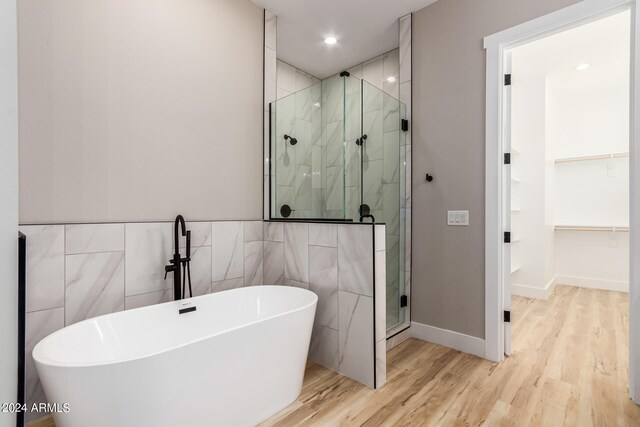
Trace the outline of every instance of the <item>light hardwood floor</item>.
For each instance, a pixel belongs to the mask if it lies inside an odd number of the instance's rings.
[[[294,403],[265,422],[261,426],[573,426],[640,426],[640,408],[628,399],[628,335],[627,294],[558,285],[549,301],[514,297],[512,306],[513,354],[499,365],[440,346],[411,339],[388,353],[388,383],[379,390],[372,390],[314,363],[308,363],[302,393]],[[54,426],[50,423],[39,426]]]
[[[369,389],[313,363],[309,363],[302,393],[294,403],[262,424],[262,426],[332,426],[336,425],[397,426],[584,426],[640,426],[640,408],[628,399],[628,323],[627,294],[558,285],[549,301],[514,297],[512,309],[513,354],[499,365],[440,346],[411,339],[388,353],[388,383],[378,391]]]

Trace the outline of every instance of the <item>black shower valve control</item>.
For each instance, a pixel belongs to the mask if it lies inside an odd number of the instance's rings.
[[[356,139],[355,143],[359,146],[362,146],[367,139],[369,137],[365,134],[361,136],[361,138]]]
[[[432,182],[434,178],[433,176],[427,173],[426,176],[426,181],[428,182]]]

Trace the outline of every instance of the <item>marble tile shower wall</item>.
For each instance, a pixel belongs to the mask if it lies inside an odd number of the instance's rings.
[[[319,186],[313,180],[314,172],[314,148],[320,145],[321,133],[320,85],[318,80],[278,60],[278,93],[283,97],[271,107],[275,109],[275,128],[273,134],[274,142],[272,146],[272,155],[275,159],[275,173],[276,179],[275,188],[276,212],[282,205],[287,204],[295,210],[291,217],[296,218],[320,217],[321,201]],[[295,146],[284,140],[284,134],[294,136],[298,142]],[[291,94],[287,89],[296,91]]]
[[[386,377],[386,359],[385,236],[384,225],[375,225],[376,235],[374,239],[371,225],[357,224],[329,224],[282,222],[265,222],[264,245],[264,277],[266,283],[294,286],[310,289],[318,295],[318,303],[311,343],[309,358],[329,368],[371,387],[382,387]]]
[[[345,91],[344,78],[334,75],[322,81],[322,131],[320,147],[320,166],[316,169],[320,172],[322,190],[321,195],[323,203],[322,210],[323,218],[344,218],[345,193],[344,188],[345,183],[344,168],[345,147],[349,147],[348,142],[345,146],[345,141],[348,137],[345,133]],[[351,93],[347,95],[350,100],[354,98]],[[358,137],[351,135],[353,141]]]
[[[27,236],[27,373],[27,398],[29,404],[46,401],[36,373],[31,353],[36,343],[47,335],[66,326],[88,318],[119,311],[169,301],[173,298],[171,276],[164,281],[164,268],[171,256],[173,245],[173,223],[146,223],[20,226],[20,230]],[[263,221],[225,221],[221,222],[192,222],[187,224],[192,233],[192,282],[194,296],[245,286],[263,284]],[[31,420],[35,414],[26,414]]]
[[[376,204],[382,204],[382,186],[378,192],[378,185],[372,185],[378,175],[380,185],[383,171],[390,175],[399,170],[399,162],[389,162],[383,168],[383,162],[367,164],[368,160],[383,160],[383,153],[387,153],[387,158],[398,160],[398,144],[384,132],[393,132],[392,120],[399,119],[397,112],[393,111],[391,99],[384,103],[387,107],[385,116],[383,106],[383,99],[389,98],[382,93],[398,98],[399,92],[397,81],[399,73],[398,48],[378,57],[348,69],[352,77],[344,79],[336,75],[322,81],[322,94],[323,100],[321,166],[313,169],[321,176],[317,181],[322,184],[324,205],[323,217],[332,218],[342,218],[346,210],[346,218],[358,218],[361,201],[360,188],[361,190],[359,146],[354,143],[363,133],[368,135],[364,174],[364,191],[365,203],[376,197]],[[378,218],[382,218],[382,208],[373,214]],[[360,84],[360,80],[365,80],[364,89]],[[399,124],[395,124],[396,136]]]
[[[277,61],[277,95],[276,99],[280,99],[299,91],[320,83],[319,79],[278,59]]]
[[[275,141],[276,177],[279,173],[283,175],[276,183],[275,189],[276,211],[285,203],[296,209],[290,218],[319,217],[320,203],[319,190],[313,192],[313,149],[320,137],[320,123],[321,119],[320,102],[320,80],[315,77],[278,59],[276,76],[277,84],[277,99],[283,101],[276,104],[277,112],[274,116],[277,121],[274,135]],[[284,134],[295,136],[299,143],[293,146],[284,141]]]

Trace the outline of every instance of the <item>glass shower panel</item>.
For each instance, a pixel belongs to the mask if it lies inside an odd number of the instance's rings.
[[[400,127],[399,134],[399,153],[400,157],[398,167],[400,213],[399,220],[399,279],[398,283],[399,291],[399,295],[406,294],[407,281],[406,276],[407,267],[406,250],[406,230],[407,209],[406,186],[408,185],[406,181],[407,173],[407,162],[410,158],[409,153],[410,148],[406,144],[406,134]],[[397,325],[405,324],[406,316],[406,308],[399,307]],[[400,122],[407,118],[406,105],[400,101],[399,105],[400,109]],[[389,325],[390,328],[396,325]]]
[[[405,118],[406,107],[395,98],[367,82],[350,76],[334,75],[318,84],[273,102],[271,108],[270,162],[271,166],[271,218],[284,218],[344,219],[359,221],[361,205],[367,205],[376,222],[386,224],[387,316],[387,329],[391,330],[405,322],[405,309],[400,303],[405,289],[405,244],[406,194],[405,171],[408,150],[401,127],[401,120]]]
[[[404,198],[401,191],[405,189],[404,177],[404,146],[400,141],[404,136],[401,130],[401,112],[405,111],[398,100],[365,81],[363,85],[363,129],[367,137],[362,147],[363,165],[363,203],[368,205],[377,222],[386,223],[387,329],[404,322],[404,308],[400,306],[400,298],[404,293]]]
[[[313,170],[318,171],[321,167],[318,156],[321,140],[320,83],[280,99],[272,104],[272,116],[275,123],[271,142],[272,176],[276,177],[272,185],[272,218],[319,218],[321,209],[320,198],[321,185],[318,179],[313,180]]]
[[[344,218],[345,199],[344,194],[344,169],[345,101],[344,78],[336,75],[322,81],[322,169],[321,173],[324,207],[321,218]]]
[[[362,194],[361,188],[362,182],[361,139],[363,134],[362,127],[362,81],[354,77],[344,77],[345,101],[345,114],[344,121],[345,125],[344,160],[344,165],[345,207],[344,218],[358,220]]]
[[[362,160],[362,204],[366,204],[377,222],[383,222],[382,178],[383,168],[383,147],[384,133],[383,124],[384,120],[383,101],[383,92],[366,81],[362,81],[363,137],[367,136],[361,146]]]

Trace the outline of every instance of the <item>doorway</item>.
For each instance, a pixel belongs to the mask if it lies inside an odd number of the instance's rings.
[[[613,298],[609,292],[622,292],[621,298],[626,299],[629,288],[629,91],[630,10],[625,10],[614,14],[516,47],[505,52],[508,71],[505,86],[505,143],[511,147],[504,171],[506,229],[510,234],[505,250],[504,279],[506,309],[515,317],[522,316],[509,305],[521,298],[552,299],[557,285],[599,290],[603,292],[587,292],[594,304],[608,307],[604,301]],[[513,331],[505,328],[505,353],[510,354]],[[617,304],[611,306],[612,316],[628,317],[627,309],[616,314]],[[624,362],[626,366],[627,351],[624,347]]]
[[[508,53],[511,49],[629,10],[630,43],[629,103],[629,216],[629,230],[615,230],[628,233],[629,247],[628,311],[629,315],[629,394],[636,403],[640,403],[640,361],[637,356],[640,345],[640,305],[638,277],[640,273],[640,262],[636,258],[638,237],[637,214],[640,208],[640,184],[637,172],[637,157],[640,150],[640,139],[634,136],[640,132],[640,125],[636,107],[640,101],[640,93],[633,84],[640,78],[640,72],[635,65],[639,52],[639,36],[634,29],[640,16],[635,0],[593,0],[578,3],[555,12],[486,37],[484,41],[487,56],[486,103],[486,184],[485,236],[486,240],[485,275],[485,358],[500,362],[509,351],[510,323],[511,235],[509,229],[511,225],[511,215],[506,212],[506,205],[510,210],[511,182],[505,178],[505,170],[509,170],[510,142],[508,109],[510,92],[507,83],[511,64]],[[575,230],[558,230],[566,232]]]

